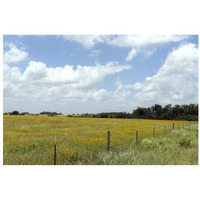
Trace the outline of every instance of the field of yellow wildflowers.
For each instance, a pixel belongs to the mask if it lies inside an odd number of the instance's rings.
[[[129,146],[133,144],[135,140],[135,133],[138,128],[139,139],[152,137],[154,126],[155,128],[155,136],[165,133],[165,126],[167,132],[172,129],[172,124],[175,123],[175,130],[184,126],[189,123],[185,121],[144,120],[134,119],[110,119],[69,117],[59,116],[55,117],[45,116],[24,116],[4,115],[3,132],[3,141],[4,165],[52,165],[54,162],[54,138],[57,137],[57,164],[60,165],[71,164],[69,165],[78,164],[97,164],[95,162],[99,152],[106,152],[107,135],[107,131],[110,131],[111,135],[110,152],[120,152],[129,148]]]

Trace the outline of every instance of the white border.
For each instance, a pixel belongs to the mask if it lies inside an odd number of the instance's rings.
[[[162,1],[156,0],[145,0],[135,1],[125,0],[121,1],[105,0],[97,1],[88,0],[80,1],[76,0],[70,1],[59,0],[55,1],[45,1],[5,0],[0,3],[1,40],[0,45],[1,50],[3,49],[2,38],[3,34],[199,34],[200,30],[199,22],[200,16],[198,0],[175,0]],[[13,199],[17,200],[30,199],[61,199],[65,198],[72,199],[138,199],[152,199],[156,200],[183,199],[199,199],[200,171],[199,166],[2,166],[2,134],[1,134],[0,143],[0,153],[1,165],[0,169],[1,199],[8,200]],[[3,92],[1,83],[0,87],[1,93],[1,113],[3,112]],[[1,116],[1,133],[3,130],[2,114]],[[3,82],[1,70],[0,76],[1,82]],[[2,59],[3,54],[0,50]]]

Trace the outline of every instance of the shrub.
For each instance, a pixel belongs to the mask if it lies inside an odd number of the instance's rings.
[[[182,138],[180,142],[179,140],[179,145],[182,147],[188,148],[191,147],[191,139],[183,138],[183,140]]]

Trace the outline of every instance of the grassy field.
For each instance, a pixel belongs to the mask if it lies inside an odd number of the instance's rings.
[[[155,138],[146,138],[140,141],[139,145],[131,145],[129,149],[119,153],[114,152],[110,153],[99,153],[99,160],[98,164],[105,165],[198,165],[198,125],[191,125],[193,126],[178,130],[174,130],[167,134],[169,135],[160,135]]]
[[[187,126],[189,122],[183,121],[146,120],[126,119],[75,118],[63,117],[35,116],[17,116],[9,115],[4,117],[3,147],[4,149],[4,165],[52,165],[54,162],[54,138],[57,137],[57,165],[69,165],[78,164],[85,165],[102,164],[100,165],[119,164],[198,164],[198,128],[196,124],[191,127]],[[107,134],[108,129],[111,133],[111,146],[109,155],[106,150]],[[140,142],[135,146],[135,135],[136,129],[138,129]],[[175,125],[175,130],[171,132],[173,122]],[[152,138],[154,126],[155,128],[155,138]],[[167,134],[164,134],[165,130],[166,125]]]

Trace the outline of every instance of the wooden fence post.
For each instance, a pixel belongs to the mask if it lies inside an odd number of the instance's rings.
[[[178,125],[178,131],[179,129],[179,123]]]
[[[54,150],[54,165],[56,165],[56,135],[55,137]]]
[[[173,122],[172,129],[174,129],[174,124]]]
[[[136,144],[138,144],[138,128],[136,131]]]
[[[166,124],[165,127],[165,132],[164,132],[166,135]]]
[[[155,137],[155,126],[153,129],[153,137]]]
[[[109,153],[110,145],[110,131],[108,131],[107,134],[107,150]]]

